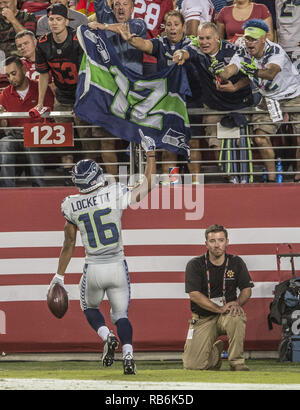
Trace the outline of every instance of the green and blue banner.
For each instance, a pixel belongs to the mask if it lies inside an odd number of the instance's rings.
[[[140,143],[140,132],[155,139],[157,148],[162,148],[184,156],[189,160],[190,125],[185,100],[187,95],[191,95],[190,89],[185,68],[173,65],[153,75],[142,76],[130,70],[123,66],[114,47],[106,37],[105,32],[101,30],[90,30],[87,26],[81,25],[76,32],[80,43],[85,52],[81,64],[79,75],[74,111],[77,117],[93,125],[101,126],[115,136],[125,140]]]

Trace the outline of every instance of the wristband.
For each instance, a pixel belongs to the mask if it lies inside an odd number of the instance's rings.
[[[108,24],[106,23],[103,25],[105,26],[104,30],[106,31],[108,28]]]

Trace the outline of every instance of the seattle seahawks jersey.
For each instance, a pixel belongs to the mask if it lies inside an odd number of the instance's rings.
[[[253,105],[253,98],[250,86],[242,88],[235,92],[226,92],[217,90],[215,77],[211,71],[210,67],[212,63],[212,56],[203,53],[194,41],[183,48],[190,52],[190,60],[198,70],[199,76],[201,78],[202,94],[202,100],[209,108],[221,111],[236,110],[248,107]],[[219,50],[214,57],[220,62],[228,64],[232,57],[238,49],[238,47],[230,42],[224,40],[220,40]],[[240,72],[236,75],[231,77],[230,81],[234,84],[244,76]]]
[[[294,98],[300,94],[300,78],[299,73],[282,47],[268,40],[267,39],[265,47],[264,53],[261,59],[254,58],[256,66],[260,69],[267,68],[269,64],[277,64],[282,70],[277,74],[273,80],[268,80],[260,78],[253,78],[254,85],[257,86],[262,95],[276,100],[289,99]],[[247,51],[246,47],[242,47],[233,57],[230,62],[230,64],[235,64],[239,69],[242,67],[241,62],[251,63],[252,57]]]
[[[124,253],[121,232],[121,217],[124,209],[129,206],[131,199],[131,193],[128,187],[119,183],[115,183],[98,189],[90,193],[84,195],[80,194],[68,196],[63,200],[61,208],[64,216],[68,222],[77,226],[80,231],[82,241],[86,254],[86,263],[92,264],[99,263],[113,263],[124,259]]]
[[[158,71],[162,70],[167,66],[174,64],[172,60],[173,59],[173,55],[175,51],[181,49],[185,46],[189,44],[191,40],[189,37],[185,37],[184,39],[179,42],[175,44],[171,44],[171,43],[165,35],[164,37],[160,37],[150,40],[153,46],[152,55],[157,58],[157,65]]]
[[[300,39],[299,20],[300,22],[300,0],[275,0],[276,12],[278,43],[286,52],[292,52],[300,49],[299,45]]]

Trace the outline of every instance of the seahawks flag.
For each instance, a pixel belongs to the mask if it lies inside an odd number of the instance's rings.
[[[83,24],[77,30],[78,39],[85,53],[81,62],[74,111],[77,117],[93,125],[97,125],[104,128],[115,136],[125,140],[140,143],[140,130],[146,135],[154,138],[157,148],[162,148],[183,155],[189,160],[189,149],[190,127],[185,100],[186,95],[191,95],[186,73],[183,67],[173,65],[153,75],[147,76],[141,76],[123,66],[113,46],[106,37],[105,33],[101,30],[91,30]]]

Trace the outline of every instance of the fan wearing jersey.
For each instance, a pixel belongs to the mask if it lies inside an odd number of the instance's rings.
[[[114,360],[114,353],[119,343],[117,338],[108,328],[99,307],[106,293],[111,307],[111,322],[116,325],[118,334],[122,347],[124,374],[136,374],[136,366],[133,356],[132,335],[132,327],[128,317],[128,312],[130,297],[130,287],[129,276],[123,250],[121,220],[122,213],[129,205],[142,200],[155,185],[156,162],[155,157],[155,143],[153,139],[146,136],[140,130],[141,138],[141,144],[146,152],[147,160],[144,179],[141,184],[130,189],[126,186],[119,183],[107,184],[102,170],[97,163],[91,160],[81,160],[73,168],[73,181],[81,194],[66,197],[62,204],[62,212],[66,219],[64,244],[60,255],[57,273],[52,280],[51,284],[58,282],[64,287],[64,275],[72,256],[76,241],[76,234],[78,228],[86,253],[86,258],[80,285],[80,297],[81,307],[89,324],[104,342],[102,361],[104,366],[111,366]]]
[[[48,85],[50,73],[52,74],[56,89],[54,108],[55,111],[73,111],[76,95],[76,90],[78,78],[78,73],[83,53],[83,51],[76,36],[76,32],[68,26],[69,21],[68,10],[63,4],[54,4],[47,9],[48,21],[51,32],[40,37],[38,41],[36,53],[36,70],[40,73],[39,82],[39,96],[37,109],[41,110],[44,103],[44,97],[46,86]],[[84,141],[85,133],[86,129],[78,128],[77,133],[82,140],[81,145],[84,150],[97,150],[98,144],[94,141]],[[65,175],[69,176],[73,161],[73,155],[69,153],[64,153],[61,158]],[[74,118],[66,117],[58,117],[57,122],[72,122]],[[86,125],[86,123],[76,118],[74,119],[75,125]],[[70,178],[65,178],[65,184],[68,185],[72,184]],[[70,147],[65,150],[70,151]]]
[[[226,84],[220,84],[214,73],[214,68],[215,64],[222,67],[229,62],[238,49],[237,46],[227,41],[220,39],[218,33],[216,25],[210,22],[200,24],[198,31],[198,37],[191,43],[185,46],[182,50],[178,50],[174,53],[173,60],[180,65],[187,61],[191,60],[198,71],[202,86],[203,92],[202,100],[205,108],[220,111],[230,111],[250,107],[254,102],[253,96],[249,85],[250,81],[246,76],[241,73],[232,77]],[[218,128],[214,125],[225,116],[221,114],[203,115],[203,124],[210,124],[206,126],[206,135],[209,136],[208,141],[209,147],[214,150],[216,160],[219,160],[219,153],[221,146],[221,139],[216,138]]]
[[[142,19],[133,19],[132,16],[134,8],[134,0],[113,0],[108,2],[107,0],[94,0],[94,4],[97,20],[88,24],[89,28],[96,30],[99,28],[107,31],[106,33],[107,37],[114,47],[124,66],[139,74],[143,74],[143,54],[138,50],[126,43],[117,32],[117,29],[120,24],[127,23],[134,29],[137,35],[145,38],[147,29],[146,24]],[[116,141],[113,135],[103,128],[100,128],[101,136],[106,137],[101,140],[101,149],[104,150],[102,157],[104,161],[111,164],[108,170],[112,175],[117,175],[117,165],[118,159],[115,151],[116,147]]]
[[[190,43],[190,38],[185,36],[185,29],[186,27],[183,16],[178,10],[172,10],[165,15],[165,36],[156,38],[149,40],[138,37],[132,32],[130,32],[130,27],[127,25],[120,26],[119,31],[122,36],[128,43],[147,54],[156,58],[158,71],[164,69],[165,67],[173,64],[172,58],[174,53],[179,49]],[[192,182],[197,183],[198,175],[200,171],[199,158],[199,151],[195,150],[199,147],[199,141],[195,139],[190,140],[191,152],[191,163],[188,164],[189,171],[192,175]],[[176,163],[177,155],[168,151],[164,151],[162,155],[163,162],[162,167],[163,174],[166,175],[169,173],[169,167],[175,167]],[[194,92],[198,89],[198,84],[194,77],[194,68],[190,65],[187,71],[190,85]],[[162,182],[164,184],[170,184],[169,180],[165,178]],[[197,98],[197,94],[193,95],[193,97]]]
[[[147,26],[147,33],[146,38],[149,40],[156,38],[162,34],[165,28],[164,21],[165,15],[174,8],[173,0],[135,0],[133,18],[140,18],[144,20]],[[156,72],[157,68],[156,64],[157,62],[155,57],[144,53],[143,62],[143,74],[145,75],[150,74]]]
[[[199,24],[206,22],[214,22],[215,18],[215,10],[213,4],[210,0],[183,0],[181,7],[181,12],[183,13],[187,26],[186,31],[186,35],[192,35],[197,36],[197,32],[198,30]]]
[[[274,105],[273,101],[279,102],[281,107],[296,106],[300,106],[300,77],[297,70],[282,47],[268,40],[267,35],[269,28],[267,24],[262,20],[258,19],[253,19],[244,24],[244,32],[245,46],[240,49],[232,58],[230,64],[218,71],[218,75],[224,80],[226,80],[240,71],[246,75],[259,90],[263,97],[269,99],[269,106]],[[266,159],[265,166],[268,172],[268,178],[269,182],[276,182],[275,165],[275,155],[269,135],[274,135],[278,129],[280,124],[273,122],[273,124],[262,124],[270,121],[270,115],[266,114],[254,114],[251,121],[257,123],[253,126],[256,136],[255,140],[257,145],[264,148],[260,152],[263,158]],[[293,126],[296,134],[300,135],[300,112],[289,112],[289,119],[296,122]],[[300,182],[300,148],[297,148],[296,154],[297,162],[297,173],[295,176],[295,182]],[[297,145],[300,146],[300,138],[298,135],[297,140]]]
[[[35,62],[35,56],[36,52],[37,40],[35,36],[30,30],[24,30],[20,32],[15,36],[15,41],[17,49],[19,54],[22,58],[22,61],[25,66],[27,71],[26,74],[30,79],[35,80],[39,80],[39,72],[36,71]],[[49,81],[49,85],[53,92],[56,90],[52,81],[52,76],[50,72]]]
[[[300,4],[299,0],[275,0],[276,17],[277,27],[277,31],[278,43],[287,53],[300,73],[300,32],[299,28],[300,14]]]

